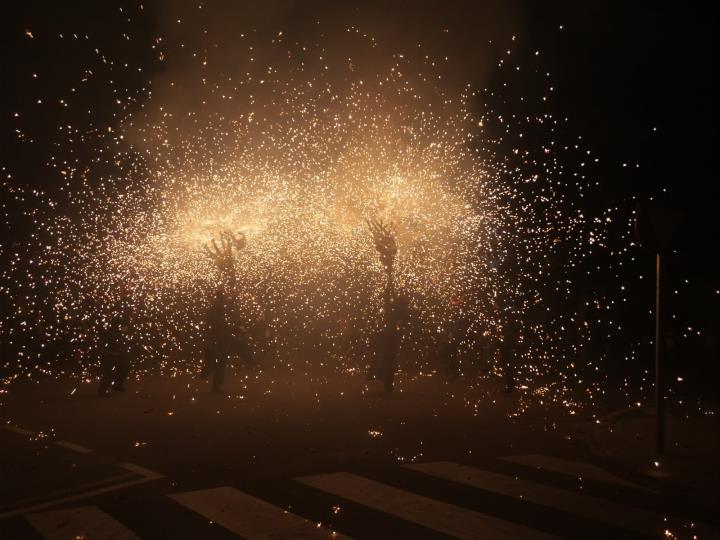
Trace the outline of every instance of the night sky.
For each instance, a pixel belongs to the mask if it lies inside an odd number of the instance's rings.
[[[714,207],[711,197],[700,196],[711,186],[717,106],[712,97],[712,18],[706,9],[650,2],[553,2],[540,4],[535,2],[286,2],[264,2],[262,7],[242,8],[231,2],[210,5],[216,15],[208,17],[211,26],[219,27],[224,39],[232,39],[233,32],[250,31],[268,32],[280,28],[305,40],[318,31],[314,21],[322,21],[324,32],[340,23],[356,22],[375,34],[386,48],[405,48],[416,40],[452,55],[454,81],[492,81],[494,61],[508,36],[517,35],[520,52],[540,49],[558,90],[556,108],[571,120],[571,127],[603,158],[602,184],[619,198],[655,195],[662,186],[673,189],[668,204],[679,205],[693,218],[681,244],[703,247],[715,236],[716,226],[696,220]],[[54,47],[50,38],[58,33],[89,34],[107,50],[141,62],[152,35],[164,29],[167,7],[161,2],[146,2],[143,15],[128,24],[119,9],[124,6],[127,14],[135,4],[82,2],[62,3],[20,2],[4,7],[2,40],[3,62],[2,109],[6,119],[36,99],[64,86],[86,59],[86,50]],[[48,104],[22,120],[25,129],[34,133],[42,145],[61,110]],[[2,132],[4,162],[12,164],[22,152],[8,119]],[[127,85],[137,84],[165,68],[147,57],[144,77],[128,76]],[[44,186],[42,178],[25,178],[28,184]],[[123,42],[115,38],[127,31],[133,39]],[[42,75],[29,85],[28,77],[36,71]],[[37,38],[31,42],[24,33],[29,28]]]
[[[66,110],[55,102],[75,79],[77,73],[96,59],[72,34],[91,36],[91,41],[120,63],[124,58],[143,72],[117,70],[113,80],[117,88],[141,89],[150,78],[182,77],[182,67],[147,54],[155,35],[165,35],[171,43],[184,40],[186,27],[207,28],[226,51],[223,69],[234,70],[233,46],[239,32],[270,36],[282,30],[289,40],[312,42],[319,32],[330,43],[334,31],[353,24],[376,36],[382,53],[411,51],[416,43],[450,57],[446,85],[494,86],[500,79],[495,64],[510,43],[517,58],[531,57],[536,50],[542,54],[543,68],[551,72],[555,92],[550,109],[567,120],[565,138],[580,137],[600,160],[593,173],[602,187],[588,206],[633,208],[652,199],[683,214],[668,264],[670,279],[678,283],[692,277],[693,289],[674,301],[685,317],[706,322],[716,319],[716,305],[706,302],[696,311],[698,301],[716,295],[717,283],[708,252],[717,237],[713,191],[717,107],[713,94],[712,16],[704,8],[649,2],[366,2],[263,2],[260,6],[242,7],[233,2],[206,3],[205,15],[199,15],[194,3],[179,4],[149,1],[138,12],[138,3],[75,2],[71,3],[18,2],[4,8],[2,20],[3,81],[2,90],[2,163],[20,186],[51,192],[57,188],[40,156],[52,155],[54,130],[59,123],[72,122],[79,109]],[[98,123],[112,123],[116,111],[90,84],[81,98]],[[6,203],[7,227],[2,240],[6,247],[28,234],[20,208]],[[513,92],[531,91],[536,77],[518,73]],[[338,41],[338,48],[327,53],[340,58],[353,52]],[[638,309],[645,314],[653,296],[647,288],[647,304],[641,302]],[[653,258],[647,253],[647,276],[652,277]],[[189,86],[185,94],[189,104],[197,98]],[[189,14],[178,26],[174,20],[177,14]],[[20,126],[26,138],[20,141],[14,128]],[[357,69],[378,69],[371,61]],[[197,32],[187,33],[190,48]],[[22,119],[12,118],[15,111],[22,111]]]
[[[529,48],[543,50],[562,95],[562,106],[582,134],[606,148],[615,149],[619,157],[637,160],[657,149],[657,154],[671,159],[673,176],[696,162],[699,171],[706,163],[716,109],[711,99],[712,57],[712,16],[700,7],[687,8],[669,4],[609,2],[552,2],[541,5],[531,2],[405,2],[381,3],[293,2],[263,2],[263,7],[242,9],[218,2],[219,9],[235,15],[225,31],[280,28],[306,35],[314,31],[312,21],[360,21],[391,43],[410,38],[445,47],[468,71],[455,76],[473,81],[488,71],[488,56],[498,51],[485,48],[486,35],[501,39],[513,34]],[[132,3],[102,4],[88,2],[48,5],[38,2],[21,2],[6,7],[3,19],[4,108],[9,111],[29,97],[23,75],[29,70],[51,70],[38,84],[38,94],[63,79],[61,74],[83,60],[26,39],[25,30],[30,28],[41,39],[62,31],[92,34],[93,39],[110,42],[128,27],[117,7],[131,8]],[[147,39],[162,27],[163,2],[145,3],[146,16],[132,21],[134,39],[120,46],[127,55],[140,54]],[[648,126],[660,128],[659,142],[650,142]],[[452,38],[442,36],[438,29],[451,28]]]

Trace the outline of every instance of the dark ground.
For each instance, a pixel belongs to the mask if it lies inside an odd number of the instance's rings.
[[[717,525],[718,500],[713,490],[718,480],[720,437],[716,418],[669,418],[668,455],[658,459],[653,455],[652,418],[639,408],[598,420],[585,410],[570,416],[564,406],[527,404],[516,394],[504,394],[498,381],[485,380],[472,390],[463,380],[448,385],[435,376],[401,381],[400,392],[388,398],[359,374],[336,374],[322,379],[295,372],[231,377],[227,397],[211,394],[207,385],[187,376],[171,379],[156,377],[130,382],[128,392],[101,399],[94,396],[95,384],[68,380],[13,384],[2,401],[0,439],[3,450],[0,490],[0,539],[40,538],[24,516],[30,513],[68,507],[95,505],[142,538],[238,538],[222,527],[174,502],[166,495],[228,485],[346,535],[361,538],[443,538],[447,535],[299,483],[297,477],[346,471],[415,493],[568,538],[643,538],[620,526],[582,517],[570,507],[573,493],[591,495],[627,506],[657,510],[663,517],[647,537],[661,537],[667,528],[680,538],[692,538],[691,522]],[[407,470],[402,464],[451,461],[566,490],[569,509],[553,508]],[[619,485],[505,461],[501,457],[533,454],[597,465],[632,485]],[[717,528],[699,538],[718,538]],[[483,537],[480,531],[465,537]]]

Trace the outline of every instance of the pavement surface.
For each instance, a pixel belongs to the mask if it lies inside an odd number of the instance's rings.
[[[652,412],[638,407],[611,416],[529,399],[521,392],[505,394],[498,380],[444,382],[436,376],[401,378],[396,394],[388,396],[358,373],[309,374],[294,370],[269,373],[238,373],[228,379],[227,396],[212,394],[207,384],[187,375],[169,378],[156,376],[128,382],[128,391],[99,399],[94,382],[70,379],[14,383],[1,395],[0,416],[0,539],[326,538],[720,538],[717,486],[720,427],[715,417],[684,418],[669,416],[667,454],[653,455]]]

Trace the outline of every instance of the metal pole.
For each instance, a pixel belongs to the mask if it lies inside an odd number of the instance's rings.
[[[663,382],[661,364],[662,329],[660,304],[661,294],[661,256],[659,252],[656,255],[656,308],[655,312],[656,318],[655,347],[655,376],[656,424],[656,449],[658,454],[664,453],[664,430],[665,432],[664,418]]]

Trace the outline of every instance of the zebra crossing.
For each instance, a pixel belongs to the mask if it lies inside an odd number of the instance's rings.
[[[121,523],[95,506],[84,506],[59,510],[42,512],[25,515],[25,518],[38,533],[46,540],[54,540],[103,538],[109,540],[139,540],[139,537]]]
[[[525,500],[536,504],[570,512],[583,517],[648,534],[652,534],[663,521],[664,516],[655,512],[629,507],[596,497],[578,493],[570,493],[565,490],[519,479],[509,476],[449,462],[435,462],[407,465],[410,469],[455,482],[469,485],[473,487]]]
[[[386,485],[382,483],[349,473],[336,473],[300,479],[303,483],[338,496],[393,515],[454,537],[464,539],[487,539],[550,540],[558,537],[514,524],[491,516]]]
[[[416,538],[416,533],[397,533],[404,525],[426,532],[422,537],[433,538],[546,540],[577,537],[577,524],[587,529],[587,537],[667,537],[671,534],[668,516],[661,512],[609,500],[598,495],[545,484],[528,474],[534,469],[542,469],[548,474],[576,476],[580,473],[600,484],[646,496],[646,488],[612,475],[593,465],[541,455],[500,457],[503,463],[519,465],[512,475],[449,461],[406,464],[397,467],[411,479],[400,487],[394,479],[380,479],[368,474],[340,471],[295,478],[291,481],[308,501],[321,495],[338,501],[337,508],[353,505],[356,519],[365,521],[365,528],[354,527],[350,521],[339,521],[335,530],[327,525],[328,515],[288,506],[264,496],[259,497],[231,485],[168,493],[165,497],[173,511],[194,515],[222,530],[222,538],[269,539],[342,539],[354,537],[390,538]],[[27,513],[21,517],[44,540],[135,540],[151,538],[104,507],[85,505]],[[560,512],[576,525],[575,534],[563,530],[563,521],[553,525],[542,519],[535,522],[521,515],[525,509],[530,513],[531,508],[544,508],[551,512]],[[441,482],[478,495],[475,501],[450,500],[442,490],[431,492],[433,482]],[[367,535],[368,527],[379,514],[399,522],[392,535],[380,527]],[[719,529],[693,522],[691,531],[699,538],[720,538]],[[509,501],[517,515],[498,515],[496,506],[484,504],[488,497]],[[214,538],[209,532],[197,533],[187,528],[176,538]],[[412,489],[414,479],[426,486],[420,490]],[[602,526],[610,527],[607,534],[597,532]]]
[[[271,538],[324,539],[328,537],[327,531],[302,518],[231,487],[221,487],[212,489],[173,494],[171,498],[188,508],[202,515],[244,538]],[[336,533],[334,538],[347,538]]]

